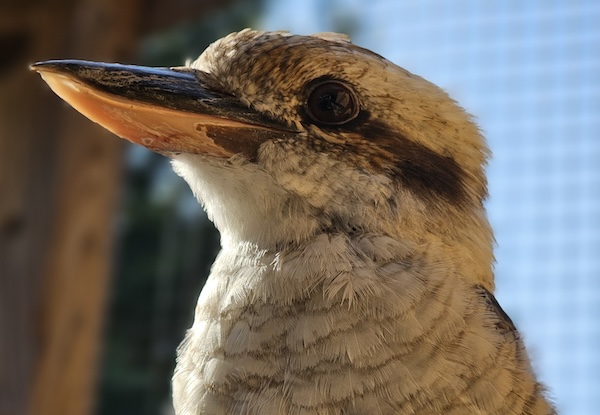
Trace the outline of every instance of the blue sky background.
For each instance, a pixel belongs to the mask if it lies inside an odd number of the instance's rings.
[[[355,43],[373,50],[411,71],[443,87],[470,112],[475,114],[494,154],[488,170],[491,197],[487,206],[497,240],[497,298],[523,333],[537,372],[549,388],[561,415],[597,414],[600,407],[600,64],[600,1],[546,1],[503,0],[476,1],[312,0],[278,1],[270,0],[260,27],[269,30],[283,29],[302,34],[324,31],[350,31]]]

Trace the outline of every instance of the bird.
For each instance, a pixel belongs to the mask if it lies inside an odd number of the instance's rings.
[[[74,60],[45,61],[32,65],[55,93],[84,115],[119,136],[171,158],[173,170],[185,180],[221,234],[221,249],[198,300],[193,323],[179,349],[172,383],[174,408],[177,415],[224,414],[265,415],[512,414],[536,415],[557,413],[544,386],[537,378],[519,331],[494,297],[494,241],[484,204],[488,195],[485,167],[491,153],[474,119],[442,89],[369,50],[353,44],[347,36],[329,32],[305,35],[244,29],[215,41],[196,59],[183,66],[160,68]]]

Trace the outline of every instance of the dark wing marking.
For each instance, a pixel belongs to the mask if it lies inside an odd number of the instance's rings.
[[[498,320],[496,323],[496,328],[501,331],[506,332],[516,332],[517,330],[513,322],[499,304],[493,294],[484,287],[477,284],[476,288],[482,299],[484,300],[488,310],[497,316]]]

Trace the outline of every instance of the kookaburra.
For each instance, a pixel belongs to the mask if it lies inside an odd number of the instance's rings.
[[[555,414],[544,395],[544,388],[536,379],[519,333],[493,297],[493,238],[483,205],[487,194],[484,170],[489,150],[472,118],[441,89],[370,51],[351,44],[345,36],[328,33],[306,36],[244,30],[214,42],[199,58],[184,67],[156,68],[67,60],[42,62],[33,66],[56,93],[84,115],[120,136],[171,158],[175,172],[185,179],[220,232],[222,248],[195,309],[195,320],[179,350],[173,382],[174,407],[178,415],[223,414],[265,415],[514,414]]]

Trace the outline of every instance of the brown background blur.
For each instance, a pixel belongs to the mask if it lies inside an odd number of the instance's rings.
[[[148,155],[126,155],[127,144],[81,116],[57,98],[28,65],[36,61],[63,58],[171,65],[183,64],[183,57],[196,57],[209,42],[247,23],[259,2],[237,2],[218,0],[125,1],[109,0],[47,1],[13,1],[0,6],[0,415],[68,415],[96,413],[168,413],[168,387],[176,345],[189,322],[193,306],[172,304],[161,294],[173,287],[160,279],[177,273],[177,289],[189,291],[184,301],[193,303],[203,282],[188,275],[206,273],[218,245],[218,239],[201,216],[184,237],[197,239],[199,234],[210,234],[204,257],[191,255],[184,270],[151,261],[156,250],[182,238],[176,233],[187,224],[168,215],[178,213],[164,196],[153,211],[135,209],[149,198],[149,172],[165,162]],[[140,251],[137,262],[115,255],[115,239],[121,245],[134,244]],[[130,278],[121,283],[111,274],[150,274],[152,283],[140,283]],[[117,211],[132,209],[135,217],[121,224]],[[109,285],[129,292],[126,298],[107,294]],[[153,327],[162,336],[159,340],[147,337],[145,324]],[[128,157],[143,160],[129,170],[122,161]],[[153,230],[161,226],[167,230],[159,243]],[[149,374],[148,360],[165,362]],[[158,303],[160,312],[148,311],[147,301]],[[182,259],[179,252],[173,252],[173,261]],[[107,309],[114,321],[106,322]],[[123,183],[131,189],[121,193]]]

